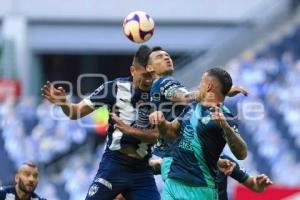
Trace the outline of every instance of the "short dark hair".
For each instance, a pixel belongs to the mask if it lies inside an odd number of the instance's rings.
[[[163,51],[163,48],[159,46],[156,46],[152,47],[150,52],[147,57],[147,63],[149,63],[150,54],[153,52],[158,51]]]
[[[136,67],[146,67],[148,63],[149,56],[151,52],[151,48],[146,45],[141,45],[135,54],[132,65]]]
[[[154,46],[153,48],[152,46],[151,53],[157,51],[163,51],[163,48],[159,46]]]
[[[209,76],[213,76],[213,77],[217,78],[221,85],[221,91],[224,96],[228,95],[227,94],[230,90],[232,86],[232,79],[229,73],[223,69],[221,68],[213,68],[206,71]]]

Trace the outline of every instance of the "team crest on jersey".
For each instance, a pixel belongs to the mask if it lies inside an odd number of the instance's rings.
[[[207,124],[208,124],[211,119],[210,116],[205,116],[207,117],[203,117],[201,120],[202,123],[206,125]]]
[[[98,190],[100,188],[95,184],[93,184],[90,188],[88,192],[88,196],[90,197],[94,195],[94,193],[95,195]]]

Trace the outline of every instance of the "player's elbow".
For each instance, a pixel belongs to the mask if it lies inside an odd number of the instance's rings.
[[[235,153],[235,157],[239,160],[243,160],[246,159],[247,155],[247,149],[242,149],[244,150],[238,151],[239,152]]]
[[[77,120],[79,118],[76,116],[68,116],[70,120]]]

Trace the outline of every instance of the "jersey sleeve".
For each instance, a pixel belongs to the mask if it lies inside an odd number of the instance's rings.
[[[230,160],[230,161],[235,163],[236,165],[233,170],[233,171],[230,176],[237,181],[241,183],[245,182],[249,177],[249,175],[246,171],[245,169],[241,168],[237,162],[233,159],[228,156],[224,155],[223,155],[219,158],[226,159]]]
[[[173,96],[176,91],[179,91],[183,93],[187,93],[188,92],[186,88],[178,81],[170,77],[168,77],[163,80],[162,81],[160,85],[160,94],[166,98],[167,100],[171,100]]]
[[[85,102],[91,107],[95,109],[100,107],[104,105],[108,105],[110,106],[114,104],[115,100],[116,88],[116,84],[112,81],[108,82],[106,82],[104,83],[94,91],[91,95],[84,99]]]

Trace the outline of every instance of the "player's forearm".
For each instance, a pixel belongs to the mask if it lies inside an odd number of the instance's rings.
[[[246,158],[247,156],[247,146],[243,139],[239,136],[241,135],[235,133],[233,129],[229,126],[225,128],[223,128],[224,132],[224,135],[227,142],[232,152],[235,156],[237,159],[242,160]]]
[[[62,105],[60,105],[61,108],[65,115],[71,119],[77,119],[79,118],[78,111],[78,107],[77,105],[67,101],[67,102]]]
[[[72,103],[68,101],[67,101],[61,105],[60,106],[65,115],[69,117],[69,118],[73,120],[74,119],[78,119],[83,117],[94,111],[95,108],[90,107],[83,99],[82,101],[76,104]]]
[[[183,103],[183,104],[192,102],[193,101],[196,99],[196,92],[190,92],[178,90],[179,91],[175,91],[172,97],[172,102],[179,103]]]
[[[158,131],[155,129],[140,129],[131,127],[126,130],[126,134],[129,135],[138,139],[142,142],[152,144],[156,144],[158,136]]]

